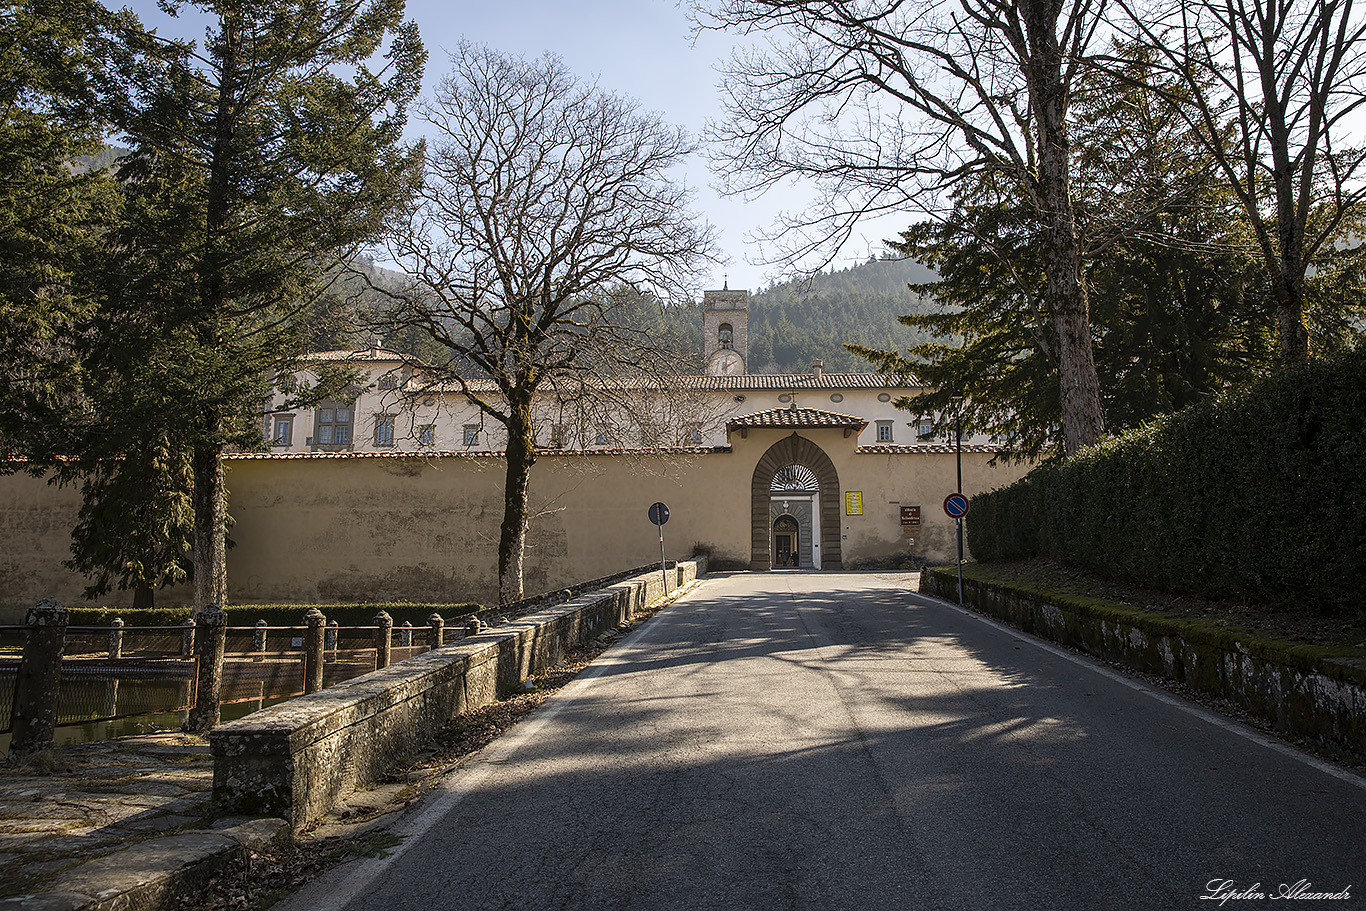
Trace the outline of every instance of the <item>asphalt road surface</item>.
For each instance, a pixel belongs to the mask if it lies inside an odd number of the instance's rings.
[[[285,909],[516,909],[765,909],[1209,909],[1366,907],[1366,780],[1152,688],[960,609],[910,593],[888,575],[796,572],[713,576],[612,649],[534,715],[449,778],[393,828],[405,841],[385,858],[359,860],[337,869],[276,908]]]

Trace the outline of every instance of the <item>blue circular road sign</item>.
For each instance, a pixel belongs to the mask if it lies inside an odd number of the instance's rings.
[[[657,526],[661,526],[667,522],[669,518],[669,511],[667,506],[662,502],[655,502],[649,509],[649,520]]]
[[[970,505],[967,497],[960,493],[954,493],[945,498],[944,505],[944,510],[947,515],[952,518],[959,519],[963,517],[968,513]]]

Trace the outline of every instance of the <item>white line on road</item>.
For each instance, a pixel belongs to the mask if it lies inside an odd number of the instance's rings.
[[[637,628],[617,642],[614,649],[601,656],[538,708],[532,716],[492,742],[465,765],[449,773],[445,783],[437,786],[424,802],[424,806],[410,817],[400,819],[387,830],[404,841],[383,854],[370,858],[361,858],[343,865],[314,881],[278,906],[279,911],[328,911],[346,905],[359,896],[397,860],[419,841],[418,836],[430,829],[489,777],[503,766],[522,745],[533,740],[544,726],[556,717],[575,695],[583,693],[615,666],[628,660],[627,651],[646,643],[661,624],[649,623]],[[702,583],[700,579],[674,594],[669,603],[686,596]]]
[[[928,604],[961,611],[967,616],[1080,666],[1088,668],[1103,676],[1223,729],[1308,765],[1335,778],[1366,790],[1366,778],[1357,773],[1298,750],[1282,741],[1267,736],[1254,729],[1171,694],[1146,682],[1110,669],[1098,663],[1096,659],[1074,653],[1014,627],[944,600],[908,591],[910,596]]]

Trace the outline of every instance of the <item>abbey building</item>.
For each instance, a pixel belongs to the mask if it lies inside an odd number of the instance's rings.
[[[733,423],[763,412],[782,410],[828,414],[822,420],[859,419],[858,446],[908,446],[950,442],[947,436],[932,437],[929,417],[897,409],[896,400],[916,395],[920,388],[891,382],[877,373],[826,373],[818,360],[807,374],[753,374],[748,371],[748,291],[705,291],[702,310],[705,374],[669,378],[664,382],[635,379],[603,383],[593,388],[545,384],[533,406],[538,447],[547,450],[646,450],[681,447],[723,447],[729,445]],[[387,451],[396,452],[500,452],[507,444],[500,424],[487,420],[454,384],[434,380],[396,353],[378,349],[324,352],[312,356],[315,363],[342,362],[360,375],[347,396],[308,408],[290,408],[288,388],[277,393],[266,413],[263,429],[271,451],[281,453]],[[492,383],[474,380],[466,385],[478,395],[497,395]],[[309,385],[316,377],[305,369],[294,381]],[[970,444],[988,444],[986,438],[972,438]]]
[[[652,503],[668,504],[671,517],[662,531],[669,560],[705,551],[715,568],[773,572],[908,567],[956,559],[956,528],[942,504],[959,486],[967,496],[1016,481],[1029,466],[997,464],[989,440],[964,440],[960,457],[956,441],[929,435],[931,422],[894,406],[919,391],[871,373],[826,373],[817,362],[807,373],[770,375],[747,372],[747,293],[722,289],[705,297],[706,371],[661,383],[635,379],[585,390],[548,388],[534,403],[538,449],[530,480],[525,589],[531,595],[660,560],[659,531],[647,518]],[[505,463],[499,425],[490,425],[456,388],[436,381],[395,353],[375,349],[316,354],[313,367],[288,380],[262,415],[268,450],[225,456],[233,545],[228,553],[229,599],[234,603],[312,603],[404,600],[436,603],[497,601],[497,544],[503,512]],[[77,605],[86,582],[64,566],[80,505],[78,491],[19,474],[0,478],[0,523],[11,530],[0,573],[13,582],[0,596],[0,616],[18,617],[42,596]],[[309,408],[288,408],[291,383],[307,383],[319,363],[342,362],[354,373],[354,385],[334,399]],[[189,598],[188,587],[158,594],[164,604]],[[117,607],[125,592],[102,601]]]

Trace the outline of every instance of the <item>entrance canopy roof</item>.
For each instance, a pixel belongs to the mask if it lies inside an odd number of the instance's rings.
[[[736,417],[726,423],[727,435],[739,430],[743,438],[751,428],[768,428],[772,427],[798,429],[831,428],[842,428],[847,436],[860,432],[869,425],[866,420],[857,416],[813,409],[791,408],[779,408]]]

